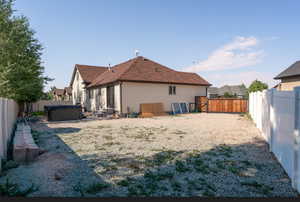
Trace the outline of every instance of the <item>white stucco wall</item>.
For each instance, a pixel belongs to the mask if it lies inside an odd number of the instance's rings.
[[[129,107],[130,111],[139,112],[141,103],[156,103],[160,102],[163,103],[165,111],[171,111],[171,103],[178,102],[188,102],[195,103],[195,96],[206,96],[206,86],[182,85],[171,85],[176,87],[176,95],[169,95],[169,84],[144,83],[132,82],[122,82],[122,113],[127,113],[127,107]]]
[[[121,111],[121,102],[120,98],[121,100],[120,95],[120,84],[118,84],[114,86],[114,98],[115,106],[115,110],[119,112]]]
[[[83,84],[83,80],[80,74],[77,69],[72,86],[72,98],[73,104],[76,104],[78,102],[80,94],[81,94],[81,99],[80,103],[84,106],[86,107],[86,96],[85,85]],[[78,74],[78,78],[77,80],[77,76]]]

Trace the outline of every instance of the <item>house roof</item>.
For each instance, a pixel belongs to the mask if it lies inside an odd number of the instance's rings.
[[[300,61],[297,61],[278,75],[275,77],[273,78],[276,79],[280,79],[288,77],[297,76],[299,76],[300,74]]]
[[[246,95],[247,91],[246,87],[243,85],[225,85],[219,88],[213,87],[209,87],[208,89],[208,93],[210,94],[214,94],[223,95],[227,92],[233,95],[235,94],[240,95]]]
[[[85,83],[89,84],[98,76],[107,70],[107,67],[99,66],[84,65],[76,64],[74,69],[73,71],[72,80],[71,78],[70,86],[72,86],[74,79],[76,71],[77,70],[78,70],[82,78]]]
[[[109,70],[108,70],[96,77],[96,79],[87,87],[93,87],[110,83],[117,81],[130,81],[141,82],[164,83],[182,84],[197,85],[210,86],[211,84],[197,74],[195,73],[182,72],[176,71],[141,56],[137,57],[122,63],[114,66]]]
[[[65,87],[64,90],[64,92],[70,95],[72,95],[72,87]]]
[[[64,89],[56,89],[58,88],[54,89],[53,93],[56,95],[64,95]]]

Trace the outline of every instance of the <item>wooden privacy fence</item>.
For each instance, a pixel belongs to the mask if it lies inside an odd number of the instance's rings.
[[[244,99],[230,98],[226,98],[208,99],[207,97],[203,96],[198,96],[200,97],[196,97],[196,101],[198,110],[202,112],[212,112],[231,113],[240,113],[247,112],[248,110],[248,100]]]
[[[18,105],[15,101],[3,98],[0,98],[0,160],[2,159],[6,159],[7,157],[7,153],[8,145],[11,139],[11,136],[13,131],[14,125],[16,121],[18,113]],[[0,171],[1,169],[1,162],[0,164]]]
[[[40,100],[40,101],[33,103],[32,104],[32,109],[31,111],[33,112],[44,111],[44,106],[62,105],[71,105],[73,104],[72,101],[62,101],[46,100]]]

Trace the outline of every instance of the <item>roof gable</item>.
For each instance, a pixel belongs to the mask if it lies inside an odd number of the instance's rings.
[[[279,79],[287,77],[295,76],[300,75],[300,61],[298,61],[296,62],[282,72],[273,79]]]
[[[70,84],[70,86],[72,86],[75,76],[76,73],[78,69],[79,74],[80,72],[81,77],[85,83],[89,84],[90,83],[98,76],[107,70],[107,67],[100,66],[82,65],[76,64],[74,68],[74,69],[72,77]]]
[[[97,77],[88,87],[92,87],[109,83],[116,81],[130,81],[145,82],[166,83],[183,84],[198,85],[202,85],[209,86],[210,84],[205,80],[201,77],[195,73],[182,72],[176,71],[155,62],[146,58],[140,56],[120,64],[113,67]]]

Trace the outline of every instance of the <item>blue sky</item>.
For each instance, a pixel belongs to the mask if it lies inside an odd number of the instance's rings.
[[[55,86],[61,88],[69,84],[72,72],[75,64],[101,65],[116,64],[134,57],[134,50],[139,50],[141,55],[177,70],[197,72],[215,86],[244,83],[248,85],[253,80],[257,78],[271,85],[275,83],[272,78],[294,62],[300,59],[300,39],[299,14],[300,1],[267,1],[248,1],[228,0],[224,1],[202,0],[173,1],[169,0],[106,0],[16,0],[15,7],[17,14],[23,14],[29,18],[31,26],[36,32],[36,36],[44,46],[43,57],[46,75],[56,79],[46,87]]]

